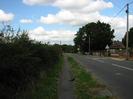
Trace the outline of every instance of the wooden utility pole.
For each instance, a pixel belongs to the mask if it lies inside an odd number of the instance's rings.
[[[128,41],[129,37],[128,36],[129,24],[129,4],[127,4],[127,11],[126,9],[127,17],[127,26],[126,39],[126,60],[130,59],[129,58],[128,45]]]

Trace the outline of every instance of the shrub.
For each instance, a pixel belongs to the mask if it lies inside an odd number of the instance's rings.
[[[0,94],[0,98],[7,99],[15,99],[15,95],[23,90],[25,90],[26,87],[31,84],[34,84],[36,81],[40,76],[41,71],[43,71],[47,72],[49,68],[50,69],[53,69],[54,64],[55,64],[59,61],[59,57],[60,57],[62,52],[61,52],[60,48],[56,46],[52,46],[44,44],[30,40],[28,36],[24,30],[22,34],[18,34],[14,36],[8,36],[8,40],[5,39],[7,39],[4,35],[3,38],[0,42]]]

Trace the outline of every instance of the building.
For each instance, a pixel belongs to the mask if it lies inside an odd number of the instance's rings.
[[[118,53],[122,52],[123,49],[125,49],[125,47],[121,41],[113,41],[112,45],[110,47],[110,52],[116,54],[114,53]]]

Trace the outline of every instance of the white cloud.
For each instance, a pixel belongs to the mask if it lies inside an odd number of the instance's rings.
[[[47,31],[42,27],[38,27],[34,29],[29,31],[29,37],[32,39],[39,40],[37,41],[49,42],[53,44],[54,43],[59,43],[60,41],[64,44],[73,44],[73,41],[75,32],[67,30],[57,30]]]
[[[115,38],[121,40],[125,34],[126,30],[126,16],[122,17],[115,17],[117,18],[102,15],[98,12],[90,13],[87,14],[87,13],[82,14],[78,13],[73,13],[67,10],[61,10],[61,11],[54,15],[53,14],[49,14],[47,17],[43,17],[43,15],[40,19],[40,23],[41,22],[45,24],[54,24],[61,23],[68,24],[76,26],[81,26],[91,22],[97,22],[99,20],[106,23],[109,23],[114,30],[115,28]],[[131,15],[130,14],[129,19],[131,23],[130,22],[130,27],[133,26],[133,15]],[[67,18],[66,16],[67,14]]]
[[[124,35],[126,31],[126,16],[116,18],[103,15],[100,14],[100,11],[104,9],[111,8],[113,7],[113,4],[104,0],[23,0],[26,4],[33,5],[38,5],[51,4],[49,5],[54,6],[60,8],[60,11],[55,14],[49,14],[46,16],[41,16],[39,20],[41,23],[46,24],[68,24],[74,26],[81,26],[90,22],[97,22],[99,20],[103,22],[105,22],[111,24],[112,28],[115,29],[115,35],[117,39],[121,40],[121,39]],[[131,22],[129,26],[133,26],[133,15],[130,15],[129,18],[130,22]],[[111,20],[112,19],[114,20]]]
[[[84,11],[86,12],[90,11],[88,12],[92,11],[90,12],[94,11],[98,11],[101,10],[105,8],[109,8],[113,7],[113,4],[110,2],[106,2],[103,0],[23,0],[23,4],[24,3],[28,5],[47,5],[47,4],[58,7],[59,8],[72,11],[82,11],[80,12]]]
[[[65,23],[73,25],[74,25],[78,26],[77,25],[81,26],[90,22],[97,22],[99,20],[106,23],[109,23],[114,30],[115,28],[115,39],[119,39],[120,40],[124,37],[126,30],[126,25],[127,21],[126,20],[126,16],[120,17],[115,17],[117,18],[106,16],[101,15],[99,12],[97,12],[89,14],[84,14],[80,15],[79,13],[72,13],[68,12],[70,13],[68,14],[69,13],[65,14],[66,12],[67,11],[63,11],[58,13],[54,16],[55,15],[51,15],[51,19],[52,17],[54,20],[54,17],[56,21],[53,20],[56,23]],[[129,15],[129,28],[132,27],[133,27],[133,15]],[[49,17],[45,17],[45,20],[47,20],[47,23],[49,19],[50,21],[50,16],[48,20],[48,18]],[[48,23],[46,24],[51,24],[52,22],[52,19],[50,23]],[[67,15],[69,16],[67,17],[65,17],[66,14]],[[43,22],[45,23],[45,21]]]
[[[21,18],[20,23],[22,23],[29,24],[34,22],[30,19],[22,19]]]
[[[127,30],[126,31],[127,21],[126,19],[128,18],[125,16],[121,17],[117,17],[113,18],[115,17],[111,17],[103,16],[101,14],[100,20],[103,22],[109,23],[111,26],[115,31],[115,39],[122,40],[122,39],[124,36]],[[132,26],[133,28],[133,15],[129,15],[129,30]]]
[[[53,5],[57,6],[64,9],[74,9],[78,8],[78,9],[83,7],[84,6],[88,6],[86,5],[92,1],[93,0],[56,0],[56,1]]]
[[[38,27],[34,29],[29,31],[29,34],[37,36],[40,36],[43,35],[41,36],[46,35],[44,36],[48,35],[46,31],[43,27],[39,26],[41,27]]]
[[[54,14],[49,14],[46,16],[41,16],[39,20],[41,23],[48,24],[56,24],[61,23],[73,25],[79,25],[77,26],[85,24],[89,22],[97,21],[97,20],[99,17],[99,12],[104,9],[113,7],[113,4],[110,2],[106,2],[103,0],[23,0],[24,3],[31,5],[35,5],[50,4],[51,6],[55,6],[61,9],[58,13]]]
[[[41,17],[39,21],[40,22],[46,24],[54,24],[59,23],[59,21],[54,15],[50,14],[49,13],[47,17],[41,16]]]
[[[105,16],[100,15],[100,14],[99,12],[89,13],[79,14],[81,13],[73,12],[73,13],[67,10],[63,10],[59,11],[57,14],[53,15],[55,14],[50,14],[47,16],[46,17],[42,16],[41,15],[40,21],[41,23],[48,24],[54,24],[61,23],[68,24],[76,26],[81,26],[89,22],[97,22],[99,20],[103,20],[101,19],[105,20],[106,19]],[[108,22],[110,19],[108,16],[107,18]]]
[[[24,3],[28,5],[42,5],[49,4],[55,1],[56,0],[23,0],[23,4]]]
[[[10,13],[7,13],[0,9],[0,22],[5,22],[12,21],[14,17],[14,14]]]
[[[82,25],[86,23],[90,20],[91,21],[95,21],[95,17],[97,21],[97,17],[99,16],[99,12],[104,9],[113,7],[113,4],[110,2],[106,2],[103,0],[55,0],[56,1],[50,4],[53,6],[55,6],[62,9],[57,13],[55,14],[49,14],[46,16],[41,16],[40,21],[41,23],[48,24],[54,24],[61,23],[73,25]]]
[[[55,15],[51,14],[47,14],[49,15],[46,17],[41,16],[40,21],[42,23],[46,24],[50,24],[63,23],[73,23],[71,22],[75,20],[75,16],[70,12],[66,10],[61,10],[60,12]],[[67,15],[67,16],[66,17],[66,15]]]
[[[110,8],[114,6],[113,5],[111,2],[106,2],[103,0],[57,0],[53,5],[58,7],[62,9],[68,10],[74,12],[81,12],[79,13],[87,12],[85,13],[92,12],[96,12],[106,8]]]

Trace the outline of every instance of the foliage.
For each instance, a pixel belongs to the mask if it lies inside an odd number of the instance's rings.
[[[63,59],[61,56],[62,60],[61,58],[59,62],[57,65],[54,65],[53,69],[51,69],[47,71],[49,73],[43,72],[41,72],[41,78],[39,79],[34,87],[28,89],[22,93],[17,95],[17,99],[58,99],[58,93],[57,95],[58,91],[57,93],[58,88],[57,90],[58,79],[63,63]]]
[[[129,33],[129,47],[132,48],[133,48],[133,27],[131,28],[130,29],[128,33]],[[126,34],[122,40],[123,43],[126,47]]]
[[[18,33],[12,30],[14,29],[6,27],[5,30],[1,30],[0,53],[0,94],[0,98],[7,99],[15,99],[15,96],[20,92],[23,90],[25,90],[28,85],[34,86],[34,85],[39,78],[42,71],[48,73],[49,69],[53,69],[53,66],[58,63],[60,57],[62,52],[61,52],[60,48],[56,46],[52,46],[44,44],[39,43],[41,42],[36,42],[32,40],[30,40],[26,31],[23,31]]]
[[[81,51],[85,52],[89,51],[89,40],[90,42],[90,47],[92,51],[100,50],[104,50],[107,44],[110,45],[111,45],[112,41],[112,40],[114,37],[113,32],[114,34],[114,30],[112,30],[110,25],[105,23],[101,23],[99,20],[97,23],[91,22],[93,23],[89,23],[84,26],[80,28],[76,35],[75,40],[74,38],[75,45],[78,49],[79,47]],[[89,39],[90,37],[90,41]]]
[[[74,46],[70,45],[63,44],[65,45],[61,45],[62,51],[65,53],[73,53],[74,51]]]

